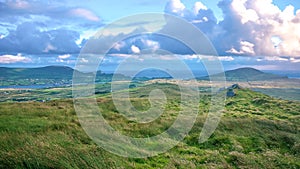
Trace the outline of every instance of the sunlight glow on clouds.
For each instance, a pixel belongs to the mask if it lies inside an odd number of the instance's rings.
[[[20,9],[25,9],[30,7],[30,4],[25,0],[15,0],[17,1],[10,0],[9,2],[8,0],[8,5],[13,8]]]
[[[221,55],[246,55],[255,56],[266,55],[287,56],[300,57],[300,36],[299,32],[300,28],[300,9],[295,9],[293,5],[286,6],[285,10],[280,10],[279,7],[274,4],[272,0],[224,0],[220,1],[219,6],[223,11],[224,19],[218,23],[214,22],[215,18],[214,14],[201,2],[196,2],[192,10],[188,10],[180,0],[171,0],[165,7],[165,12],[181,17],[193,23],[208,36]],[[280,38],[280,43],[274,44],[274,37]]]
[[[234,0],[231,2],[224,0],[219,5],[225,12],[225,19],[220,24],[224,32],[222,36],[217,37],[232,45],[226,47],[231,49],[227,49],[228,53],[236,54],[259,55],[275,55],[300,57],[300,34],[298,33],[300,29],[300,10],[298,9],[295,16],[294,13],[295,10],[293,6],[287,6],[282,12],[277,6],[272,3],[272,0]],[[275,36],[282,41],[275,47],[274,44],[274,40],[271,39]],[[250,44],[245,44],[244,42],[248,42]]]
[[[78,8],[70,10],[70,14],[73,15],[84,18],[91,21],[96,21],[94,22],[100,21],[100,18],[97,16],[92,12],[86,9],[81,8]]]

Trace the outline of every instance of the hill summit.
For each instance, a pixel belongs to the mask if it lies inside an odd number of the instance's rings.
[[[266,73],[256,69],[248,67],[244,67],[246,68],[240,68],[232,70],[226,71],[224,72],[226,77],[226,80],[229,81],[257,81],[274,80],[279,80],[288,79],[288,77],[284,76],[277,75],[269,73]],[[223,75],[223,73],[218,73],[220,74],[211,75],[215,78],[216,78]],[[209,76],[207,76],[203,78],[199,78],[202,80],[209,80]]]

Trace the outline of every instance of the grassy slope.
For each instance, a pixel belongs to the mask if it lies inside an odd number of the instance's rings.
[[[209,96],[202,96],[199,106],[204,113],[200,114],[192,130],[183,142],[169,151],[158,156],[145,159],[134,159],[119,157],[111,154],[96,146],[82,130],[76,116],[71,100],[60,100],[43,103],[0,103],[0,130],[1,134],[0,147],[0,168],[13,168],[17,167],[38,168],[131,168],[194,168],[198,167],[205,168],[300,168],[300,135],[299,131],[300,123],[300,102],[277,100],[256,92],[244,89],[236,91],[238,96],[226,100],[226,108],[220,124],[211,138],[203,144],[198,144],[198,137],[204,122],[209,103]],[[168,93],[170,98],[164,115],[150,124],[141,125],[127,120],[118,113],[109,98],[103,97],[98,99],[99,106],[103,114],[112,126],[124,133],[135,136],[148,136],[157,134],[166,129],[176,117],[179,96],[175,87],[166,86],[159,86]],[[140,89],[145,93],[139,93],[137,89],[132,90],[133,104],[139,109],[145,109],[150,106],[146,98],[148,89],[160,87],[156,85]]]
[[[72,98],[72,87],[61,87],[59,88],[39,89],[33,89],[13,90],[0,90],[0,102],[5,102],[24,101],[33,101],[50,100],[61,99]],[[95,92],[98,96],[99,95],[111,92],[110,91],[110,86],[109,82],[104,84],[96,84],[95,87]]]

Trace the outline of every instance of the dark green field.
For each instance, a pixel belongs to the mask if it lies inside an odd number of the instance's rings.
[[[169,151],[154,157],[139,159],[119,157],[108,152],[97,146],[85,133],[81,127],[73,107],[73,100],[63,99],[45,102],[0,103],[0,130],[1,134],[0,153],[0,168],[296,168],[300,168],[300,102],[280,100],[246,89],[238,89],[235,96],[226,100],[226,109],[223,114],[221,121],[217,129],[209,140],[201,144],[197,141],[209,108],[210,94],[202,94],[199,104],[200,112],[194,126],[184,141]],[[103,115],[112,127],[127,135],[142,137],[146,137],[158,134],[167,129],[176,118],[180,99],[180,95],[176,86],[163,84],[152,84],[131,89],[131,99],[133,104],[137,109],[144,110],[148,109],[150,105],[147,98],[150,90],[158,88],[164,90],[168,98],[164,113],[161,117],[150,123],[140,124],[128,120],[116,111],[109,93],[98,95],[97,101]]]

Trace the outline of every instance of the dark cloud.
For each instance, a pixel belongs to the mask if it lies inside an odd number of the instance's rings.
[[[168,51],[169,53],[180,54],[190,54],[194,53],[192,50],[183,43],[175,39],[157,34],[153,33],[155,34],[150,34],[133,37],[124,40],[124,41],[117,43],[117,44],[122,46],[115,48],[114,47],[107,53],[111,54],[116,53],[128,54],[132,54],[134,53],[131,49],[132,45],[137,47],[141,50],[147,50],[151,52],[154,52],[158,50],[158,49],[162,51]]]
[[[85,39],[79,36],[85,31],[90,30],[97,29],[103,25],[101,19],[90,10],[73,6],[67,6],[61,1],[47,1],[43,0],[39,1],[29,0],[12,0],[8,1],[0,2],[0,53],[24,53],[31,54],[54,53],[58,54],[69,53],[78,53],[80,49],[76,42],[79,39]]]
[[[169,14],[177,16],[182,18],[189,22],[198,28],[209,40],[214,41],[216,35],[217,25],[217,20],[212,10],[208,9],[206,6],[199,2],[196,2],[193,8],[194,9],[187,9],[183,3],[179,0],[171,0],[166,4],[165,8],[165,12]],[[185,45],[183,43],[176,41],[173,39],[163,39],[163,41],[158,41],[160,42],[164,42],[160,44],[162,46],[169,50],[178,54],[193,54],[194,52]],[[167,23],[170,25],[166,25],[163,29],[170,30],[175,29],[179,29],[180,25],[172,25],[172,23]],[[190,36],[189,32],[185,31],[183,27],[181,30],[183,35]],[[190,39],[194,39],[193,38],[192,34]],[[174,28],[171,27],[173,26]]]
[[[80,50],[75,41],[80,38],[77,32],[73,31],[60,29],[56,30],[44,31],[39,30],[46,25],[39,23],[26,22],[18,26],[16,30],[10,30],[8,36],[4,37],[5,38],[0,39],[0,47],[1,45],[0,52],[3,53],[7,52],[10,53],[23,53],[32,54],[53,53],[78,53]]]
[[[233,10],[231,6],[232,0],[224,0],[219,2],[218,6],[222,9],[224,15],[224,19],[218,24],[218,29],[219,27],[221,31],[217,35],[216,39],[213,39],[213,42],[218,51],[220,55],[225,55],[229,54],[225,51],[232,49],[231,48],[237,49],[235,50],[241,50],[240,41],[242,39],[246,41],[251,42],[252,41],[252,37],[249,33],[251,29],[253,29],[249,23],[245,24],[242,24],[240,16],[237,15]]]

